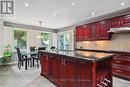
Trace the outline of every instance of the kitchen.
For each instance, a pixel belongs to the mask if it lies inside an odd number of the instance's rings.
[[[49,84],[52,84],[51,87],[55,86],[62,87],[123,87],[121,86],[129,87],[130,83],[130,38],[130,2],[127,0],[124,1],[120,0],[116,5],[111,4],[117,2],[112,0],[108,1],[98,1],[101,3],[97,3],[94,1],[82,1],[84,2],[78,1],[67,1],[63,0],[63,2],[58,3],[58,0],[53,4],[49,1],[43,1],[39,0],[39,2],[31,1],[24,1],[26,2],[20,1],[15,1],[16,5],[16,11],[12,16],[7,16],[10,14],[0,16],[1,20],[0,33],[0,58],[3,58],[3,51],[5,46],[9,44],[12,52],[11,63],[6,65],[12,65],[8,67],[13,67],[14,71],[21,73],[21,71],[25,73],[25,77],[27,72],[31,72],[31,70],[35,71],[36,69],[36,74],[30,74],[30,78],[34,75],[36,75],[39,80],[40,77],[40,81],[41,86],[39,86],[37,81],[35,85],[32,83],[32,79],[26,79],[25,83],[30,81],[31,86],[40,87],[47,81],[42,81],[43,79],[48,81],[45,87],[50,87]],[[31,46],[36,48],[34,49],[38,51],[37,59],[32,57],[33,65],[35,69],[31,68],[32,66],[27,65],[27,61],[22,61],[26,64],[19,67],[19,63],[17,55],[16,47],[20,47],[20,51],[26,51],[29,55]],[[19,39],[23,40],[22,45],[17,36],[18,32],[24,32],[20,35],[24,35]],[[38,50],[39,47],[44,47],[47,49],[42,50]],[[43,8],[45,11],[38,10],[38,8]],[[9,68],[6,73],[10,72],[12,68]],[[6,83],[1,87],[7,87]],[[12,79],[8,82],[7,83],[11,84]],[[19,70],[16,68],[18,63]],[[24,9],[26,14],[20,14],[24,12]],[[35,66],[35,62],[37,64],[37,69]],[[0,74],[2,76],[3,74],[3,70]],[[25,66],[25,70],[21,67]],[[0,79],[0,81],[4,81],[4,79]],[[63,4],[64,1],[64,5],[62,7],[61,3]],[[44,3],[42,2],[46,2],[48,5]],[[15,73],[17,77],[18,73]],[[30,87],[27,84],[26,87]],[[4,78],[9,78],[5,76]],[[53,10],[49,10],[53,8]],[[31,64],[31,60],[29,63]],[[106,5],[106,7],[103,6]],[[38,64],[39,60],[39,66]]]

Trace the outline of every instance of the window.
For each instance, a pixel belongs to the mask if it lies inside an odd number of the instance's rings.
[[[49,33],[41,33],[41,38],[42,36],[41,41],[41,46],[46,47],[47,50],[49,50]]]
[[[14,32],[14,48],[19,47],[21,49],[27,49],[27,32],[24,30],[16,29],[15,27]]]
[[[61,50],[65,49],[69,49],[70,45],[69,43],[70,43],[69,37],[69,33],[68,33],[64,32],[66,33],[62,33],[61,32],[60,37],[58,41],[58,47],[59,45],[58,49],[63,49]]]

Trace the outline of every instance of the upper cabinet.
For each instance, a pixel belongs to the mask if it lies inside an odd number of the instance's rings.
[[[109,19],[110,23],[109,21],[110,25],[110,28],[114,28],[121,27],[130,26],[130,14],[126,15],[125,15],[113,18]]]
[[[89,24],[83,25],[76,27],[76,41],[85,41],[100,40],[109,39],[108,29],[107,25],[107,21],[105,20],[103,21],[101,21]]]
[[[76,39],[77,41],[81,41],[83,38],[83,30],[82,26],[78,26],[77,28],[76,26]]]
[[[117,17],[109,19],[110,23],[109,21],[110,24],[110,27],[113,28],[120,27],[122,22],[122,17]]]
[[[130,14],[125,15],[121,16],[108,19],[96,22],[83,25],[79,26],[76,27],[76,41],[90,41],[94,40],[92,41],[97,40],[109,40],[111,38],[111,34],[109,33],[108,32],[110,28],[116,28],[121,27],[130,26]]]
[[[130,26],[130,14],[129,15],[125,15],[122,17],[123,23],[122,21],[123,25],[124,26]]]

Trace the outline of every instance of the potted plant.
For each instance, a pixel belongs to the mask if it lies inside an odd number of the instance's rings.
[[[11,58],[12,54],[11,49],[10,51],[10,47],[12,46],[9,45],[5,46],[5,49],[3,53],[2,62],[3,67],[4,65],[4,71],[6,68],[5,67]]]

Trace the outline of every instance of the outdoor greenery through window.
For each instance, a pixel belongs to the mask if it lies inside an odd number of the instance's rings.
[[[46,47],[47,51],[49,48],[49,33],[41,33],[42,38],[41,39],[41,46]]]
[[[14,48],[19,47],[21,49],[27,49],[27,32],[24,30],[19,30],[21,29],[17,30],[19,29],[14,29]]]

